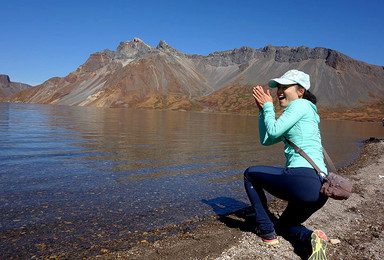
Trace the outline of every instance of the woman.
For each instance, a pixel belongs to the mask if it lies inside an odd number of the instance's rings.
[[[321,136],[318,125],[320,121],[315,104],[317,98],[309,92],[310,83],[309,75],[297,70],[290,70],[281,77],[269,81],[268,85],[272,88],[277,88],[277,95],[280,105],[284,110],[280,117],[276,120],[274,111],[273,100],[268,89],[266,94],[261,86],[256,86],[253,90],[253,96],[259,109],[259,128],[260,142],[264,145],[271,145],[283,141],[285,144],[286,168],[280,168],[268,166],[251,166],[244,173],[245,188],[254,210],[257,227],[255,233],[268,245],[278,244],[277,234],[283,236],[301,247],[307,247],[311,255],[309,259],[325,259],[325,252],[327,241],[326,235],[321,230],[311,231],[301,224],[326,203],[327,198],[319,195],[321,181],[317,173],[309,163],[286,142],[285,138],[290,140],[307,153],[323,172],[327,173],[322,152]],[[281,199],[288,201],[288,205],[277,222],[273,224],[269,216],[267,201],[263,189]],[[312,245],[312,255],[310,251]]]

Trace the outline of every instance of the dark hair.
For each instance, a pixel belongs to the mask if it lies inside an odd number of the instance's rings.
[[[309,90],[305,90],[304,94],[303,95],[303,99],[306,99],[310,101],[314,104],[318,103],[317,102],[317,99],[315,95],[310,92]]]

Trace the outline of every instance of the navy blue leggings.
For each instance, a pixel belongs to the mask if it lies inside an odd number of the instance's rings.
[[[301,224],[326,203],[327,198],[319,194],[321,183],[319,177],[314,169],[302,167],[298,168],[281,168],[266,166],[252,166],[247,169],[244,174],[244,182],[246,191],[255,212],[255,220],[258,227],[263,233],[268,233],[276,230],[277,234],[281,235],[304,242],[308,240],[312,232]],[[267,201],[264,190],[278,198],[288,201],[288,206],[274,225],[268,216],[269,212],[267,205]]]

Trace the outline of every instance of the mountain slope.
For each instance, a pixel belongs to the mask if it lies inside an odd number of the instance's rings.
[[[372,65],[362,62],[353,59],[333,50],[323,48],[291,47],[278,47],[268,46],[264,48],[257,50],[248,47],[244,47],[235,50],[211,54],[205,59],[202,58],[205,63],[202,69],[203,73],[207,74],[214,67],[216,70],[226,68],[226,76],[232,75],[222,82],[217,81],[216,89],[225,85],[240,84],[249,84],[253,85],[267,83],[269,79],[281,76],[290,69],[299,69],[311,75],[311,90],[319,99],[320,104],[328,106],[333,106],[336,104],[343,106],[355,106],[359,105],[359,101],[370,101],[375,97],[384,97],[384,72],[383,67]],[[233,71],[228,71],[230,67]]]
[[[269,46],[259,49],[243,47],[229,51],[216,52],[206,56],[185,54],[180,52],[161,41],[156,48],[147,45],[136,37],[133,41],[121,42],[116,51],[106,50],[90,55],[89,59],[75,71],[62,78],[52,78],[40,85],[14,94],[5,100],[12,102],[24,102],[50,104],[107,107],[123,107],[200,110],[207,106],[212,110],[221,111],[218,100],[226,98],[228,102],[252,103],[250,94],[243,93],[244,87],[250,89],[256,85],[265,84],[269,79],[280,76],[290,69],[299,69],[311,75],[311,91],[319,98],[319,107],[323,109],[346,108],[354,108],[373,103],[379,103],[384,96],[384,72],[383,67],[368,64],[351,58],[336,51],[324,48],[292,47],[279,47]],[[254,111],[249,107],[241,105],[234,110],[228,109],[229,112],[243,111],[247,112]],[[231,101],[227,99],[232,94]]]

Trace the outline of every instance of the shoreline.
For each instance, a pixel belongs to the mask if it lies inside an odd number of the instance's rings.
[[[338,111],[331,112],[319,111],[318,113],[322,121],[323,120],[348,121],[356,122],[369,123],[374,123],[381,124],[383,119],[375,116],[369,116],[365,115],[360,117],[356,117],[356,115],[349,112],[336,112]],[[207,114],[221,114],[228,115],[249,116],[253,116],[258,117],[258,112],[244,112],[222,111],[212,110],[208,109],[198,110],[173,109],[166,109],[144,108],[130,108],[128,109],[143,110],[165,111],[180,112],[191,112]],[[81,106],[64,105],[52,104],[30,103],[20,102],[0,101],[0,103],[17,104],[45,105],[52,106],[60,106],[79,107],[83,107],[87,108],[87,107],[99,109],[127,109],[120,107],[103,107]],[[277,115],[282,114],[278,110],[276,113]]]
[[[324,230],[331,242],[328,243],[327,253],[328,259],[382,259],[384,255],[384,231],[384,193],[381,188],[384,183],[384,164],[384,139],[371,138],[363,142],[363,150],[356,160],[339,170],[340,174],[347,177],[353,183],[353,193],[347,201],[340,201],[329,199],[326,205],[312,216],[305,224],[308,228]],[[257,236],[250,231],[251,225],[245,216],[250,213],[250,207],[236,212],[225,216],[208,218],[198,223],[192,223],[181,226],[175,233],[154,241],[142,240],[134,245],[129,245],[127,250],[113,251],[103,247],[94,248],[93,252],[83,252],[74,258],[84,257],[90,259],[178,259],[215,259],[219,260],[230,259],[302,259],[293,251],[295,250],[289,242],[279,236],[280,244],[273,247],[266,247]],[[285,206],[285,202],[278,200],[270,202],[271,212],[276,215],[280,215]],[[91,256],[97,251],[97,256]]]

